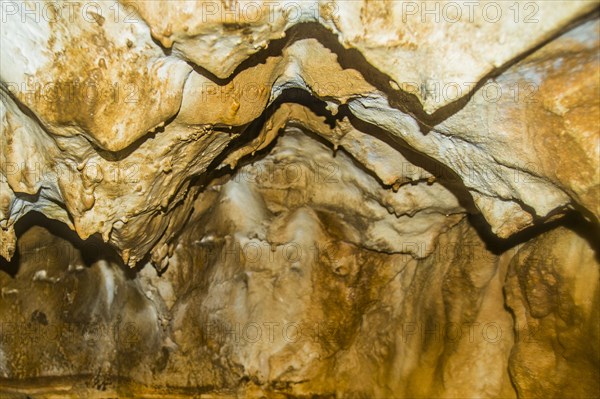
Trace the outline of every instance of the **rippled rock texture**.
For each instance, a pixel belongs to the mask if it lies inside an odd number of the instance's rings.
[[[600,26],[597,1],[520,2],[299,1],[160,1],[2,2],[0,33],[0,244],[0,395],[10,397],[168,397],[531,398],[600,396],[600,294],[598,290],[600,190]]]

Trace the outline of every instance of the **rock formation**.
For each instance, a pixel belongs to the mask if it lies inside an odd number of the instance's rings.
[[[600,22],[597,1],[427,2],[375,0],[246,1],[123,0],[90,2],[2,1],[0,33],[0,397],[130,397],[567,398],[600,397],[600,245]]]

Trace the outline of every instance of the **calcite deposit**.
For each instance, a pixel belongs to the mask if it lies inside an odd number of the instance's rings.
[[[122,397],[307,398],[591,398],[600,396],[600,25],[598,1],[519,1],[255,0],[96,1],[1,1],[0,19],[0,398]]]

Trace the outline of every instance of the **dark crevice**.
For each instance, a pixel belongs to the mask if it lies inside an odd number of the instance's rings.
[[[422,130],[423,133],[428,133],[434,127],[458,112],[465,107],[478,90],[482,88],[484,85],[498,77],[515,65],[521,62],[531,55],[559,37],[573,29],[593,19],[598,18],[599,14],[598,9],[590,13],[580,17],[572,21],[559,30],[548,37],[538,44],[506,62],[488,73],[482,77],[468,94],[449,104],[440,108],[430,115],[425,114],[423,119],[420,120],[421,124],[427,126],[427,130]]]
[[[491,252],[498,255],[527,242],[545,233],[562,226],[574,232],[580,237],[584,239],[594,251],[596,255],[596,259],[600,262],[600,242],[597,237],[600,237],[600,225],[590,222],[583,217],[579,212],[571,211],[560,218],[555,220],[545,222],[539,221],[532,226],[514,234],[505,239],[500,238],[493,233],[490,226],[481,214],[468,216],[470,223],[476,230]]]
[[[397,151],[408,161],[414,166],[422,168],[435,177],[437,182],[455,195],[459,202],[459,204],[469,212],[475,214],[479,212],[473,201],[472,197],[462,180],[453,170],[437,160],[426,155],[418,152],[401,138],[392,134],[378,126],[362,120],[355,116],[346,108],[340,107],[339,114],[348,118],[354,128],[364,133],[372,136],[385,143]]]
[[[125,266],[113,247],[103,241],[98,233],[93,235],[86,240],[82,240],[75,231],[71,230],[65,223],[51,219],[36,211],[30,211],[18,220],[15,224],[15,233],[19,244],[11,261],[8,261],[0,256],[0,271],[4,272],[12,277],[16,277],[19,271],[19,265],[21,261],[20,244],[19,238],[27,231],[34,226],[40,226],[47,230],[54,236],[68,241],[74,248],[80,252],[82,259],[87,267],[89,267],[99,260],[105,260],[118,265],[124,270],[128,277],[132,277],[130,269]]]
[[[396,150],[413,165],[422,168],[436,177],[436,181],[455,195],[461,206],[471,214],[470,221],[492,252],[499,254],[520,243],[528,240],[563,223],[563,219],[548,223],[539,222],[534,226],[514,235],[507,239],[501,239],[491,232],[490,226],[477,209],[468,190],[458,175],[439,161],[417,152],[402,139],[373,124],[363,121],[352,114],[346,105],[340,106],[337,115],[333,116],[327,108],[325,102],[314,98],[306,91],[299,89],[287,89],[255,120],[246,126],[239,128],[240,136],[215,158],[207,168],[207,172],[192,178],[192,185],[206,186],[216,179],[230,177],[243,166],[255,162],[269,154],[277,142],[277,138],[265,148],[250,156],[243,157],[233,171],[222,167],[223,161],[234,151],[246,146],[259,136],[266,122],[283,103],[292,103],[301,104],[317,115],[325,118],[327,124],[333,129],[337,121],[347,117],[353,127],[380,140]],[[1,269],[14,276],[18,268],[19,257],[17,252],[12,262],[6,262],[3,258]],[[65,224],[47,219],[51,223],[63,225],[68,234],[57,233],[56,235],[67,237],[76,246],[81,246],[81,240]],[[125,268],[133,277],[146,264],[151,260],[149,252],[135,269]],[[333,143],[315,133],[309,132],[309,136],[334,150]],[[29,226],[33,217],[28,214],[18,222],[16,226]],[[349,155],[350,159],[370,175],[375,176],[373,172]],[[111,249],[97,237],[93,237],[94,242]],[[174,233],[174,237],[184,229],[185,225]],[[121,259],[117,256],[115,262],[122,265]],[[289,121],[287,126],[295,126],[294,121]],[[572,215],[564,218],[567,222],[573,218]],[[387,187],[377,178],[383,188]],[[22,234],[22,227],[16,234]],[[306,128],[301,127],[306,133]]]
[[[394,89],[390,84],[390,77],[370,64],[359,50],[352,48],[345,48],[339,41],[335,34],[322,25],[316,22],[308,22],[295,25],[286,31],[286,37],[270,41],[267,48],[252,55],[237,66],[232,74],[226,78],[220,78],[204,68],[187,60],[191,67],[198,73],[219,85],[225,85],[231,83],[240,72],[254,67],[261,64],[265,64],[268,58],[282,56],[284,50],[298,40],[314,39],[337,56],[338,62],[343,69],[353,69],[358,71],[368,83],[387,94],[389,103],[392,107],[412,116],[416,121],[424,134],[428,133],[434,127],[463,109],[478,90],[491,80],[499,76],[512,67],[560,36],[584,23],[597,18],[600,13],[598,9],[590,13],[576,19],[548,37],[538,44],[515,57],[483,76],[469,93],[453,102],[440,108],[431,114],[427,114],[417,96],[407,91]]]
[[[270,41],[267,48],[254,54],[239,64],[231,75],[227,78],[219,78],[203,67],[186,60],[195,72],[220,85],[225,85],[231,82],[240,72],[266,62],[268,58],[281,56],[284,49],[297,41],[307,39],[314,39],[337,55],[340,66],[344,69],[354,69],[360,72],[366,81],[381,91],[387,93],[389,105],[413,117],[424,134],[428,133],[433,127],[461,110],[479,89],[489,81],[500,75],[511,67],[561,35],[578,26],[599,16],[600,12],[596,10],[573,21],[549,37],[539,44],[507,62],[484,76],[470,93],[453,102],[439,109],[430,115],[425,112],[419,100],[414,94],[401,90],[396,90],[390,86],[390,77],[380,71],[369,63],[361,52],[354,48],[347,49],[341,44],[335,34],[320,24],[315,22],[303,23],[295,25],[288,30],[285,37]],[[98,154],[108,161],[119,161],[124,159],[136,150],[147,140],[164,131],[164,126],[152,132],[148,132],[122,150],[114,151],[106,150],[83,134]],[[33,120],[44,130],[48,132],[37,116],[27,107],[17,99],[2,85],[2,93],[10,96],[22,112]],[[178,115],[179,111],[165,121],[165,126],[173,122]],[[162,48],[166,55],[172,54],[158,42],[153,38],[155,42]]]
[[[548,222],[538,218],[534,225],[506,239],[499,238],[491,231],[491,227],[477,208],[469,191],[460,177],[451,169],[437,160],[416,151],[402,139],[375,125],[364,121],[352,114],[346,105],[340,106],[337,115],[333,116],[326,108],[326,103],[313,97],[302,89],[288,89],[272,104],[266,109],[264,113],[247,127],[242,135],[215,159],[207,169],[209,172],[197,177],[194,184],[205,186],[214,180],[225,176],[230,177],[243,166],[257,161],[269,154],[277,142],[277,138],[265,148],[256,152],[254,156],[243,157],[234,170],[219,168],[230,153],[246,145],[259,135],[265,123],[276,111],[281,104],[291,102],[304,105],[315,114],[326,118],[328,124],[333,127],[336,121],[347,118],[356,129],[380,140],[396,150],[414,166],[422,168],[436,177],[436,181],[454,194],[460,204],[470,215],[469,220],[489,249],[495,254],[499,254],[517,245],[543,233],[564,224],[567,228],[575,228],[578,223],[585,227],[578,228],[578,235],[595,228],[600,236],[599,226],[587,221],[578,213],[560,209],[557,213],[568,213],[563,218]],[[316,133],[307,132],[310,137],[334,150],[333,143]],[[519,202],[524,210],[536,215],[534,209]],[[295,121],[289,121],[286,126],[296,126]],[[306,134],[307,130],[301,123],[299,126]],[[591,246],[589,231],[586,236]],[[354,158],[350,154],[350,159],[359,164]],[[367,170],[361,163],[361,170]],[[368,175],[375,175],[370,170]],[[591,247],[598,248],[596,243]]]
[[[473,224],[492,247],[505,248],[510,247],[512,242],[519,239],[512,237],[504,241],[489,233],[489,226],[480,214],[468,190],[458,175],[448,167],[436,160],[416,151],[402,139],[373,124],[363,121],[354,115],[346,105],[341,105],[335,117],[327,110],[325,102],[314,97],[303,89],[286,89],[258,118],[244,126],[240,126],[230,129],[240,134],[239,138],[231,142],[224,151],[215,158],[207,168],[208,172],[193,178],[192,184],[204,186],[216,178],[234,173],[221,168],[222,163],[230,153],[247,145],[259,135],[265,123],[283,103],[295,103],[305,106],[317,115],[325,118],[326,122],[331,128],[335,127],[336,122],[346,117],[356,129],[373,136],[392,147],[414,165],[423,168],[436,177],[438,182],[454,194],[461,204],[472,216]],[[339,42],[334,34],[318,23],[303,23],[290,28],[286,37],[270,42],[268,49],[257,53],[240,64],[228,79],[220,79],[198,66],[192,65],[196,71],[222,85],[229,83],[239,72],[265,62],[270,57],[278,56],[294,41],[310,38],[318,38],[319,42],[335,53],[341,66],[346,69],[358,69],[368,82],[385,92],[392,93],[390,103],[402,111],[410,114],[426,125],[435,125],[463,107],[475,91],[430,115],[425,114],[416,96],[405,92],[392,90],[389,84],[390,78],[369,64],[361,53],[355,49],[345,49]],[[539,45],[509,62],[480,81],[480,86],[487,80],[497,76],[559,35],[599,14],[595,11],[592,16],[588,15],[577,20]],[[126,158],[144,142],[165,130],[159,127],[154,133],[143,136],[125,149],[115,152],[107,151],[95,146],[95,150],[108,161],[117,161]],[[258,152],[250,160],[246,159],[241,160],[240,165],[255,161],[268,154],[275,144],[275,140],[266,148]],[[15,100],[24,113],[31,117],[41,126],[40,122],[30,110]],[[170,123],[178,116],[176,114],[166,122]]]
[[[150,37],[153,43],[158,47],[159,47],[165,56],[170,56],[173,52],[173,51],[172,47],[167,47],[163,46],[163,44],[152,35]],[[142,17],[138,15],[139,18],[142,19]]]
[[[260,116],[245,127],[238,138],[230,143],[227,148],[214,159],[207,168],[207,172],[195,178],[193,184],[203,186],[205,186],[215,179],[228,175],[232,175],[234,171],[223,167],[223,162],[229,155],[235,151],[245,147],[258,137],[262,131],[267,120],[272,117],[282,104],[287,103],[293,103],[303,105],[312,111],[315,115],[324,117],[327,124],[332,128],[335,126],[336,118],[326,108],[326,103],[313,97],[307,92],[303,90],[293,88],[284,90],[282,94],[271,104],[270,104]],[[255,162],[268,154],[274,146],[277,139],[261,150],[255,152],[253,156],[246,156],[239,160],[238,165],[234,170],[237,170],[244,165]]]
[[[472,225],[493,253],[499,254],[505,251],[557,227],[562,226],[569,228],[585,239],[596,252],[596,256],[600,257],[600,242],[593,237],[600,237],[600,225],[589,221],[580,213],[563,209],[556,210],[555,216],[560,217],[553,221],[545,221],[549,218],[537,218],[532,226],[505,239],[500,238],[493,233],[489,224],[477,208],[470,193],[460,177],[451,169],[437,160],[417,152],[399,137],[391,134],[382,128],[359,119],[350,112],[347,106],[342,105],[338,110],[337,119],[347,118],[357,130],[370,135],[385,143],[397,151],[414,166],[420,167],[436,177],[436,181],[455,195],[461,206],[467,210],[470,215],[469,219]],[[535,216],[535,210],[521,201],[517,203],[526,211]],[[333,145],[327,140],[315,134],[309,134],[312,138],[319,137],[321,142],[326,143],[333,149]],[[362,165],[361,169],[366,169]]]

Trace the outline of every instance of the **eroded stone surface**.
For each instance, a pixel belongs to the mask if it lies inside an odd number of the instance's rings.
[[[539,395],[559,395],[581,397],[589,395],[589,387],[597,386],[598,349],[599,324],[598,253],[590,250],[588,242],[567,229],[559,228],[529,242],[522,247],[511,261],[509,276],[505,289],[507,302],[515,317],[515,326],[527,326],[528,333],[521,336],[511,353],[510,369],[518,393],[524,397]],[[548,378],[539,378],[542,374]]]
[[[127,1],[95,4],[3,3],[1,28],[0,241],[2,258],[0,313],[0,377],[10,394],[29,392],[94,396],[104,388],[119,396],[213,394],[226,396],[451,397],[501,397],[598,396],[598,338],[598,247],[592,237],[598,226],[600,174],[598,19],[595,2],[412,2],[363,0],[348,2]]]

